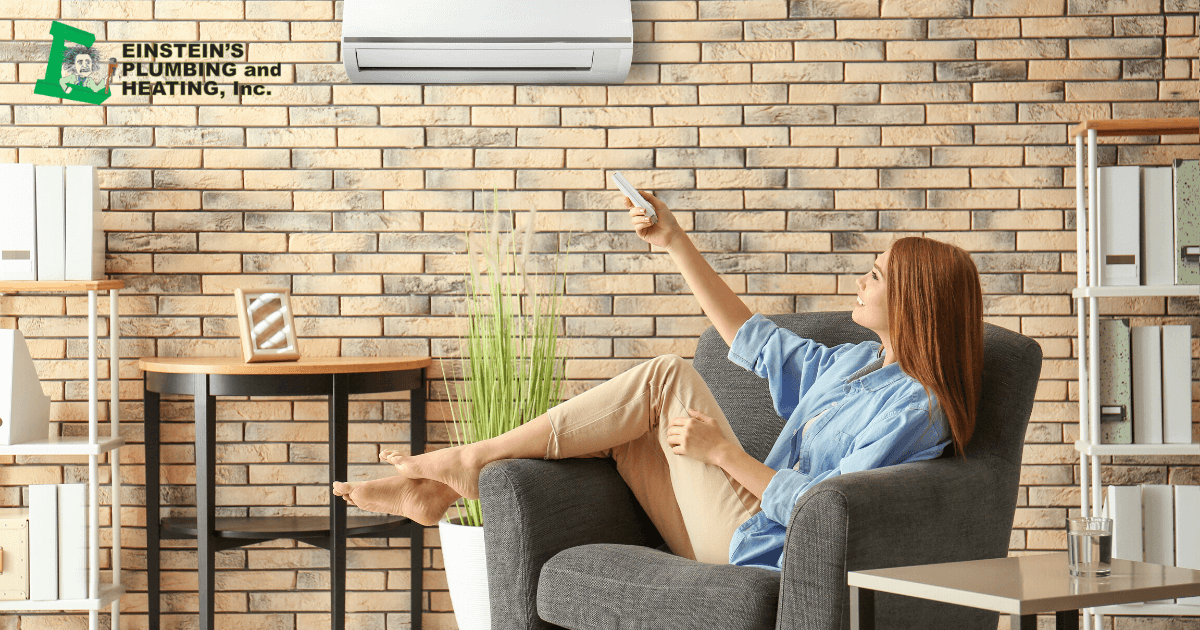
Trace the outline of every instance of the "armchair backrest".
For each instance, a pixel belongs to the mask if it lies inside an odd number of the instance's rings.
[[[1006,477],[1018,476],[1026,427],[1040,374],[1041,348],[1036,342],[1025,336],[991,324],[984,324],[984,369],[981,398],[974,435],[967,448],[967,457],[996,457],[1009,465]],[[709,386],[745,450],[760,461],[765,459],[786,421],[775,413],[766,381],[727,360],[728,347],[714,328],[710,327],[702,335],[698,343],[693,364]],[[860,343],[868,340],[879,341],[878,335],[852,321],[850,312],[818,312],[766,316],[781,327],[830,347],[845,343]]]

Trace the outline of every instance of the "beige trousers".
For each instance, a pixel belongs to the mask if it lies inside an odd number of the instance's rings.
[[[728,564],[729,544],[735,530],[759,509],[759,499],[719,468],[672,452],[665,435],[670,418],[688,416],[687,409],[694,409],[715,419],[727,439],[741,446],[703,378],[687,361],[674,354],[649,360],[547,411],[553,429],[546,453],[547,460],[575,457],[611,457],[625,482],[675,554],[708,563]]]

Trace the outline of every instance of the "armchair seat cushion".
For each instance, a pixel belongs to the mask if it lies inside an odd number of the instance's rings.
[[[590,544],[564,550],[553,557],[543,566],[538,583],[537,600],[538,615],[549,623],[573,630],[694,630],[700,628],[719,628],[723,630],[774,629],[780,586],[780,573],[764,569],[699,563],[653,549],[630,545]]]

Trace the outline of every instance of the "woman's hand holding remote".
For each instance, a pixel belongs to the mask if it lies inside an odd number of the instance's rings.
[[[628,198],[623,198],[625,206],[629,211],[632,224],[641,239],[655,246],[665,248],[669,247],[678,236],[684,235],[678,223],[664,203],[648,192],[639,189],[641,196],[653,206],[658,217],[657,223],[651,224],[644,209],[637,206]]]

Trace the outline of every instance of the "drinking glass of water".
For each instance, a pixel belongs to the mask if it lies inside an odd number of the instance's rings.
[[[1097,517],[1068,518],[1068,564],[1071,575],[1083,577],[1103,577],[1111,574],[1112,534],[1112,519]]]

